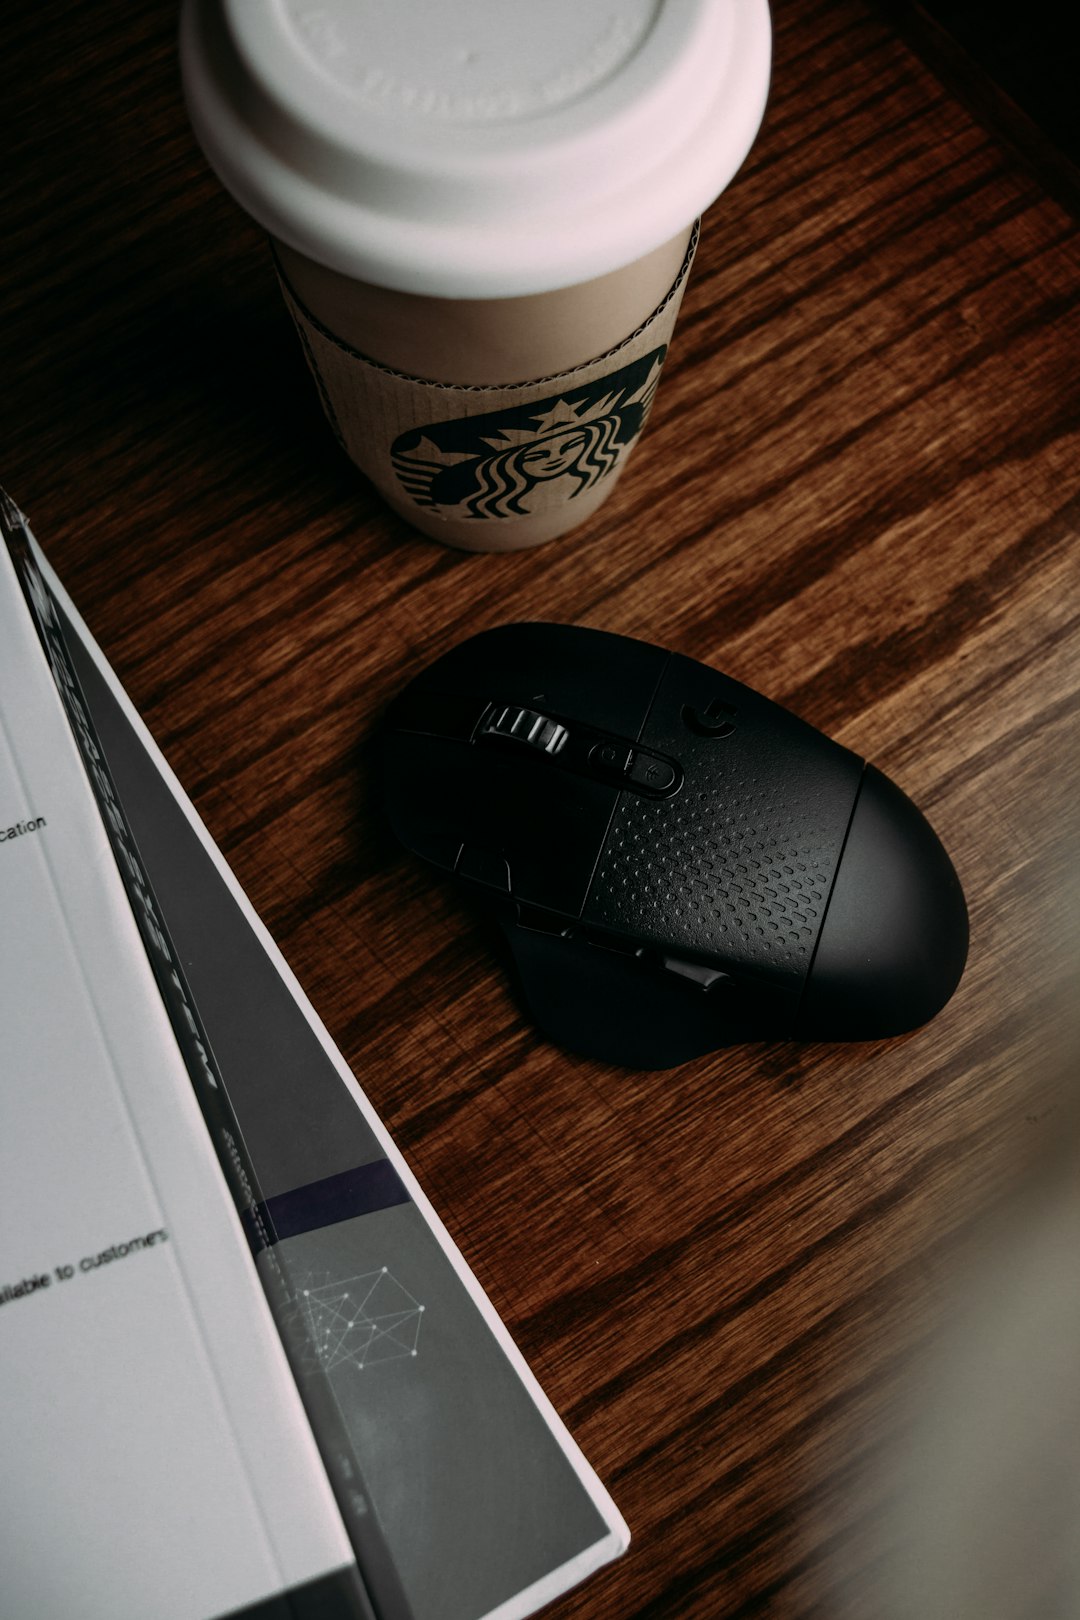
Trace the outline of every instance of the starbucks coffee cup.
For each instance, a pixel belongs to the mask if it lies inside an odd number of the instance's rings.
[[[219,178],[271,238],[281,284],[329,421],[347,452],[394,508],[424,533],[467,550],[508,550],[549,540],[585,519],[611,491],[647,418],[693,257],[699,216],[734,176],[758,131],[768,89],[771,34],[765,0],[456,0],[183,0],[180,61],[193,128]]]

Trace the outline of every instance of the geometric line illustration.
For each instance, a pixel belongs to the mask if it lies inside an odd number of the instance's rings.
[[[307,1342],[325,1372],[347,1364],[361,1370],[368,1366],[417,1355],[420,1321],[425,1309],[385,1268],[353,1277],[333,1279],[328,1272],[309,1276],[294,1299],[306,1331]]]

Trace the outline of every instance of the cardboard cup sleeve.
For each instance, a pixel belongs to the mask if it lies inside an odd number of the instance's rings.
[[[511,550],[540,543],[578,525],[596,509],[615,484],[648,418],[697,244],[695,226],[680,272],[665,297],[642,324],[615,348],[568,371],[509,386],[457,386],[409,376],[374,362],[339,340],[304,308],[279,271],[284,296],[295,322],[326,416],[345,451],[396,511],[423,532],[450,545],[477,551]]]

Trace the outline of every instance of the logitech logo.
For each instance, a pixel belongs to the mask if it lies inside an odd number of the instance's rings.
[[[683,721],[690,729],[703,736],[715,739],[730,737],[735,730],[737,712],[735,708],[714,697],[703,709],[696,709],[690,705],[684,705],[682,712]]]

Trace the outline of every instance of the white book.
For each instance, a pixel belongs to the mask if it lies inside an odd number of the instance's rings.
[[[0,1453],[0,1547],[6,1616],[207,1620],[239,1610],[259,1616],[375,1616],[379,1620],[518,1620],[625,1549],[627,1527],[539,1387],[220,855],[16,512],[6,509],[13,553],[0,552],[0,908],[9,964],[0,978],[0,1369],[10,1418]]]
[[[4,938],[0,1007],[0,1373],[4,1397],[4,1436],[0,1451],[2,1608],[10,1620],[68,1616],[174,1620],[220,1615],[353,1564],[353,1553],[144,947],[91,786],[10,555],[0,547],[0,924]]]

